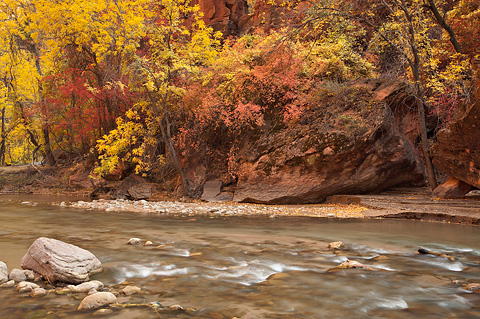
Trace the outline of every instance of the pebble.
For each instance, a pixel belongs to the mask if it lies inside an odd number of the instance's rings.
[[[141,244],[141,239],[137,238],[130,238],[127,243],[129,245],[137,245]]]
[[[155,245],[152,243],[154,242],[147,240],[149,241],[146,241],[144,245],[147,246]]]
[[[253,216],[262,215],[272,218],[283,216],[298,216],[323,217],[334,216],[338,218],[364,218],[362,211],[367,209],[357,205],[342,205],[328,204],[293,206],[246,204],[219,203],[199,202],[186,203],[173,201],[164,201],[152,202],[143,200],[141,201],[117,200],[95,200],[91,202],[80,201],[66,204],[67,206],[85,209],[96,209],[109,211],[166,214],[177,216],[184,216],[203,215],[218,217],[225,216]]]

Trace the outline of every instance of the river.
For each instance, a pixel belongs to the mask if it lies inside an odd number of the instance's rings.
[[[77,245],[94,253],[103,264],[105,271],[93,277],[112,287],[127,282],[142,288],[142,294],[119,298],[120,302],[133,303],[158,302],[165,306],[177,304],[196,309],[192,312],[172,311],[158,314],[149,308],[132,308],[116,310],[105,316],[111,318],[339,318],[480,318],[480,295],[464,289],[466,283],[480,282],[480,232],[478,227],[472,226],[400,220],[343,220],[319,218],[289,218],[203,217],[167,218],[150,214],[103,212],[48,205],[50,198],[41,198],[38,205],[21,205],[21,198],[0,196],[0,260],[8,265],[9,270],[20,266],[20,260],[32,242],[42,235]],[[92,313],[77,312],[76,308],[85,294],[58,295],[53,292],[42,298],[33,298],[4,287],[0,292],[0,319],[35,318],[92,318]],[[348,259],[357,261],[374,268],[374,270],[351,269],[332,272],[327,270]],[[432,255],[417,254],[420,247],[454,256],[456,261]],[[131,236],[152,241],[152,246],[133,246],[125,244]],[[328,242],[339,241],[345,242],[345,248],[336,253],[327,249]]]

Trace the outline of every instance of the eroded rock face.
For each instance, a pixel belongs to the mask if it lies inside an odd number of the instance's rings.
[[[327,196],[335,194],[356,194],[381,191],[390,187],[406,184],[418,184],[424,181],[423,171],[419,159],[419,154],[414,145],[414,141],[419,132],[415,118],[407,109],[396,109],[394,104],[386,103],[377,105],[377,111],[366,114],[365,110],[359,109],[354,105],[347,106],[342,115],[324,121],[320,118],[304,125],[299,125],[276,132],[267,132],[256,141],[246,145],[242,151],[243,157],[240,161],[237,187],[234,197],[234,201],[274,204],[318,203],[324,201]],[[398,95],[401,88],[397,83],[374,88],[369,94],[380,103],[391,95]],[[335,127],[331,125],[337,117],[344,121]]]
[[[456,178],[480,189],[480,101],[475,104],[471,105],[462,118],[453,122],[446,128],[437,133],[437,142],[433,147],[432,151],[433,155],[433,163],[437,169],[448,175]]]
[[[30,269],[42,275],[47,280],[51,282],[61,282],[78,284],[89,280],[89,276],[98,273],[102,271],[102,266],[100,262],[91,252],[76,246],[54,239],[42,237],[34,241],[21,261],[21,267],[24,269]]]
[[[200,10],[204,15],[202,18],[206,24],[213,27],[215,31],[220,31],[226,36],[239,33],[240,19],[248,14],[248,8],[247,1],[243,0],[192,0],[192,5],[198,4],[200,6]]]

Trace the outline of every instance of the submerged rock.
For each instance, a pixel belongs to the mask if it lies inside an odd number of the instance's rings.
[[[365,265],[359,262],[350,260],[348,260],[335,267],[328,270],[329,271],[333,271],[343,269],[359,269],[374,270],[372,267],[368,266]]]
[[[8,271],[7,265],[3,262],[0,261],[0,284],[2,284],[8,281],[9,280]]]
[[[24,272],[25,271],[15,268],[11,270],[9,277],[10,280],[14,280],[16,282],[26,281],[27,279],[27,277]]]
[[[86,296],[81,302],[77,310],[92,310],[101,308],[110,304],[116,302],[117,298],[115,295],[109,292],[97,292],[97,293],[90,295]]]
[[[101,272],[102,268],[101,262],[90,252],[79,247],[54,239],[42,237],[36,240],[30,247],[21,261],[22,268],[34,270],[50,282],[81,283],[89,280],[89,276]]]

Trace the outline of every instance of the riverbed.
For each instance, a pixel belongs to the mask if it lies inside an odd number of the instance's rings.
[[[270,214],[232,215],[214,213],[195,216],[195,210],[175,216],[146,213],[131,213],[67,207],[68,199],[57,199],[57,205],[47,204],[51,199],[28,201],[20,198],[0,197],[0,259],[11,269],[20,266],[20,260],[34,239],[43,236],[54,238],[88,249],[98,257],[104,266],[104,272],[93,277],[114,289],[119,285],[128,283],[142,288],[142,293],[119,300],[124,303],[147,304],[155,301],[166,307],[177,304],[190,311],[172,311],[159,314],[147,307],[112,310],[108,318],[270,318],[480,318],[480,295],[465,288],[467,284],[480,282],[480,232],[473,226],[398,220],[376,220],[298,217],[274,217]],[[92,318],[92,313],[77,312],[76,308],[85,294],[58,295],[53,291],[43,298],[35,298],[5,288],[0,290],[0,318]],[[361,262],[374,270],[356,269],[328,271],[348,259]],[[454,261],[438,256],[417,254],[419,247],[456,257]],[[335,252],[327,248],[328,243],[341,240],[346,246]],[[132,236],[154,245],[125,245]]]

